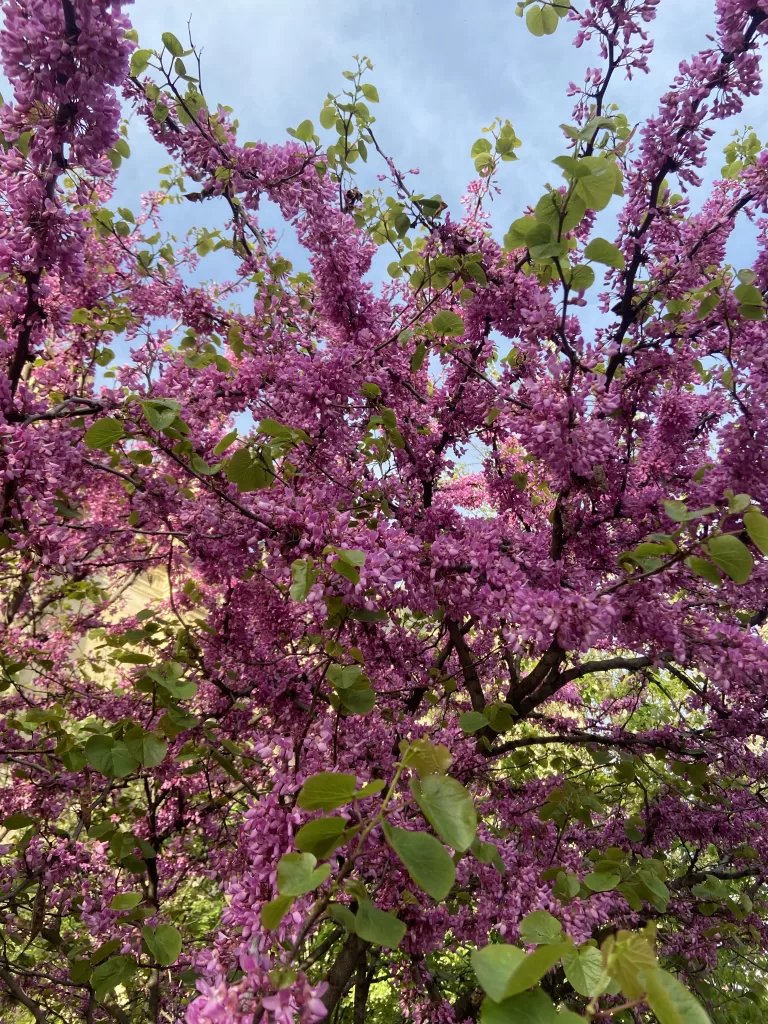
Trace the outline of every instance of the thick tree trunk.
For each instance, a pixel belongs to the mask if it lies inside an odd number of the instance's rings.
[[[329,1020],[333,1011],[344,993],[350,980],[359,967],[361,963],[365,964],[365,956],[369,944],[355,935],[350,935],[332,967],[328,977],[328,988],[322,998],[327,1011],[325,1020]]]
[[[353,1024],[365,1024],[368,999],[372,976],[375,966],[369,969],[367,963],[367,959],[363,958],[360,962],[358,969],[355,985]]]

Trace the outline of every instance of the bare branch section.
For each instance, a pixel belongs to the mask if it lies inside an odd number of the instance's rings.
[[[29,1011],[37,1024],[49,1024],[51,1019],[40,1003],[30,998],[10,971],[0,966],[0,979],[5,985],[10,995],[15,1002]]]

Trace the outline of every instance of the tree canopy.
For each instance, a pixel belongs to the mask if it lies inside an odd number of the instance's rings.
[[[199,49],[171,32],[140,42],[120,4],[109,0],[4,0],[0,53],[13,94],[0,105],[0,558],[2,586],[0,677],[0,1011],[9,1023],[444,1024],[577,1024],[747,1024],[766,1020],[768,812],[768,328],[768,152],[739,119],[745,98],[758,93],[768,0],[715,0],[716,34],[683,63],[655,113],[635,127],[610,99],[611,80],[647,71],[658,0],[522,0],[521,31],[572,37],[591,61],[542,197],[495,239],[487,211],[508,163],[525,157],[511,121],[498,117],[471,146],[463,212],[422,191],[377,133],[371,61],[360,57],[319,111],[278,144],[240,140],[234,112],[203,93]],[[113,200],[121,163],[130,157],[128,115],[146,124],[168,163],[131,211]],[[173,238],[162,223],[169,205],[218,214],[220,226]],[[736,129],[715,184],[700,188],[714,125],[727,119]],[[294,267],[258,215],[266,202],[277,208],[304,253]],[[750,267],[730,266],[725,248],[739,219],[755,226]],[[233,279],[203,284],[207,254],[230,251]],[[381,251],[390,254],[385,283],[376,274]]]

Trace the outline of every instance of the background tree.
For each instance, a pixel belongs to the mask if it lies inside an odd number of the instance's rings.
[[[376,135],[371,64],[363,57],[313,122],[299,123],[289,144],[239,143],[232,111],[203,97],[198,51],[166,32],[159,50],[142,49],[119,5],[101,0],[7,0],[0,48],[14,97],[0,108],[0,255],[3,635],[0,1004],[9,1021],[345,1022],[648,1022],[690,1024],[764,1020],[766,776],[768,488],[766,326],[768,161],[754,132],[735,136],[720,178],[695,214],[690,203],[715,120],[738,117],[744,97],[757,92],[768,0],[717,0],[717,38],[682,65],[657,114],[635,131],[609,100],[611,78],[646,70],[657,0],[519,3],[534,36],[576,28],[575,42],[597,45],[603,64],[588,72],[547,189],[498,242],[485,225],[499,169],[520,147],[511,122],[498,118],[471,147],[477,173],[459,220],[397,168]],[[115,176],[129,150],[120,102],[143,118],[172,161],[137,212],[111,206]],[[223,223],[180,242],[162,232],[162,208],[177,202],[216,205]],[[306,253],[306,267],[294,269],[256,216],[264,200],[276,205]],[[751,269],[731,268],[724,249],[738,217],[753,220],[759,242]],[[202,286],[190,276],[206,253],[224,247],[239,261],[235,280]],[[391,252],[387,285],[370,283],[376,248]],[[591,288],[601,318],[590,334],[578,319]],[[131,358],[113,370],[113,340],[124,334]],[[354,173],[371,158],[381,176],[369,189]]]

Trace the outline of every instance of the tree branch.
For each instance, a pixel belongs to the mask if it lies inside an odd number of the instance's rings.
[[[327,1011],[326,1017],[322,1019],[328,1021],[345,991],[350,980],[365,957],[369,944],[357,935],[350,934],[331,968],[327,978],[328,987],[322,998]]]
[[[49,1019],[40,1004],[27,995],[10,972],[0,966],[0,978],[6,985],[13,1000],[26,1008],[32,1015],[37,1024],[48,1024]]]
[[[546,688],[543,695],[539,696],[539,691],[547,679],[554,673],[555,679],[558,679],[557,671],[565,656],[566,652],[560,646],[556,639],[552,639],[550,646],[530,673],[511,687],[507,696],[507,702],[522,716],[528,713],[559,688],[559,683],[552,684]]]
[[[654,659],[646,656],[641,656],[634,658],[618,657],[595,661],[587,662],[561,673],[559,677],[561,686],[569,682],[589,674],[620,669],[636,670],[642,668],[651,666]]]
[[[663,748],[678,754],[696,758],[700,757],[700,751],[692,751],[674,741],[631,735],[616,737],[602,735],[595,733],[576,732],[566,735],[543,736],[541,735],[524,737],[506,742],[499,747],[485,751],[487,757],[495,757],[514,750],[532,746],[553,744],[557,743],[569,745],[588,745],[593,744],[631,749],[644,746],[650,749]]]
[[[452,645],[456,652],[458,657],[466,690],[469,694],[472,705],[474,711],[482,712],[486,704],[479,675],[471,652],[465,640],[461,627],[457,621],[450,618],[446,620],[446,625]]]

